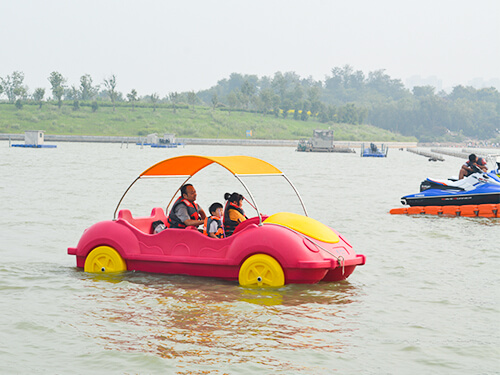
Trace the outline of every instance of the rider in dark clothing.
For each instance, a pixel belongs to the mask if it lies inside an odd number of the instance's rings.
[[[470,154],[467,161],[463,164],[459,173],[459,179],[463,179],[463,178],[468,176],[477,171],[477,169],[481,170],[484,172],[488,171],[487,170],[486,163],[484,159],[483,158],[479,158],[474,154]]]

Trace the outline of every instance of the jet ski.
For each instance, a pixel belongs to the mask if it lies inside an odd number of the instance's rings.
[[[488,157],[493,164],[496,164],[496,169],[492,170],[490,174],[493,174],[493,177],[500,181],[500,154],[491,154],[493,155],[489,155]]]
[[[500,204],[500,177],[493,171],[487,173],[474,166],[474,172],[470,175],[460,180],[456,179],[439,180],[428,178],[421,183],[419,193],[407,195],[401,198],[401,203],[405,205],[414,206],[438,206],[461,205],[496,204]]]

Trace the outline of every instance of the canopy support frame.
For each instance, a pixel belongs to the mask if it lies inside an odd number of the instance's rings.
[[[116,214],[121,203],[125,196],[131,188],[141,177],[142,176],[138,176],[129,186],[125,191],[121,198],[120,199],[115,209],[113,216],[113,221],[116,220]]]
[[[176,191],[171,199],[165,209],[165,215],[169,216],[168,215],[168,210],[170,206],[170,205],[175,198],[178,192],[179,192],[183,185],[185,185],[193,176],[191,175],[182,183]]]
[[[254,205],[256,210],[259,217],[259,226],[263,225],[262,224],[262,216],[259,209],[258,210],[258,206],[253,196],[250,191],[245,184],[238,175],[234,174],[234,175],[243,186],[249,195]]]
[[[298,197],[304,211],[306,217],[307,216],[308,218],[308,214],[304,203],[298,191],[293,184],[288,178],[285,174],[281,175],[284,177],[287,182],[288,180],[288,182],[295,192],[297,196]]]
[[[237,173],[232,173],[244,187],[251,199],[255,207],[254,207],[259,217],[259,226],[263,224],[262,221],[262,216],[259,209],[255,199],[249,189]],[[116,215],[121,204],[125,196],[135,183],[142,177],[154,177],[152,176],[145,176],[141,174],[133,181],[125,191],[119,201],[115,209],[113,216],[113,221],[116,220]],[[296,194],[301,204],[304,211],[305,216],[308,216],[308,214],[304,203],[298,191],[293,184],[284,173],[278,174],[273,174],[277,176],[282,175],[292,188]],[[169,202],[165,210],[165,214],[168,215],[168,210],[172,202],[183,185],[185,185],[194,175],[188,175],[187,179],[178,188]],[[245,174],[241,176],[261,176],[261,174]],[[218,164],[223,165],[217,162],[216,163]]]

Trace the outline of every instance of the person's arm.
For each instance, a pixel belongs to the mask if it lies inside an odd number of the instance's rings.
[[[218,225],[216,221],[212,221],[209,228],[207,228],[207,232],[209,237],[217,239],[219,238],[214,234],[218,231]]]
[[[196,227],[204,223],[204,220],[194,220],[189,217],[187,209],[184,205],[179,205],[175,212],[176,216],[187,226],[194,226]]]
[[[246,220],[246,217],[238,212],[239,211],[234,210],[230,210],[229,213],[229,218],[234,221],[238,221],[240,223]]]
[[[199,208],[199,212],[201,219],[202,220],[194,220],[189,218],[184,221],[184,224],[187,226],[198,226],[204,224],[204,221],[206,217],[206,215],[203,209]],[[186,212],[187,214],[187,209]]]
[[[203,224],[204,222],[204,220],[198,220],[188,219],[184,221],[184,224],[187,226],[193,226],[198,227],[198,226]]]

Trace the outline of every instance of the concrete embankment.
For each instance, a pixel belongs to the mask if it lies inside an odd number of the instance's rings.
[[[431,151],[432,152],[446,155],[459,158],[466,159],[467,159],[470,153],[465,152],[462,150],[463,151],[450,150],[439,148],[432,148]]]
[[[445,159],[439,155],[435,153],[419,150],[420,149],[407,148],[407,151],[410,152],[423,156],[424,156],[429,158],[429,160],[436,161],[444,161]]]
[[[186,145],[204,145],[257,146],[288,147],[297,147],[298,140],[275,140],[253,139],[214,139],[192,138],[176,138],[176,142],[184,143]],[[45,134],[44,139],[48,142],[82,142],[105,143],[138,143],[145,142],[145,137],[103,136],[64,135],[55,135]],[[371,141],[335,141],[334,144],[337,147],[359,149],[364,143],[365,147]],[[390,148],[400,148],[417,147],[417,142],[376,142],[377,144],[382,143]],[[0,140],[24,141],[24,134],[9,134],[1,133]]]

